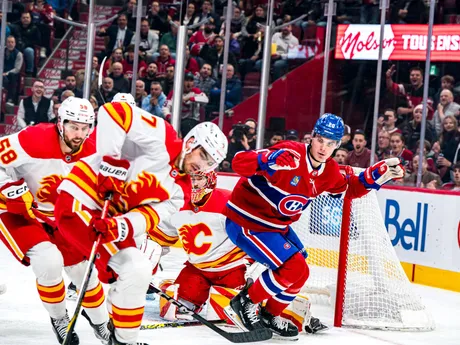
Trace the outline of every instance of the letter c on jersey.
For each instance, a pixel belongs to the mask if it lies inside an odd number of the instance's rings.
[[[184,225],[179,229],[179,233],[184,249],[188,254],[192,254],[200,256],[207,253],[211,247],[212,243],[210,242],[205,242],[203,238],[212,236],[212,231],[205,223],[199,223],[194,225]],[[197,245],[197,241],[198,237],[201,237],[201,245]]]
[[[299,214],[304,209],[307,204],[309,200],[309,199],[304,196],[300,195],[291,195],[284,197],[278,204],[278,210],[282,215],[290,217]]]

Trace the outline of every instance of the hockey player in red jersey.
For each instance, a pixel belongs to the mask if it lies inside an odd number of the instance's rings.
[[[167,283],[161,287],[176,292],[178,298],[192,310],[200,310],[208,298],[211,286],[216,285],[231,288],[242,288],[246,282],[244,277],[246,269],[244,258],[246,254],[228,239],[225,229],[225,217],[222,213],[230,196],[231,192],[227,190],[216,188],[217,178],[216,172],[212,171],[208,173],[201,172],[191,173],[192,187],[191,200],[185,204],[180,211],[173,214],[170,221],[172,228],[163,230],[165,235],[172,239],[181,240],[184,249],[188,256],[188,261],[173,284]],[[176,317],[176,308],[168,303],[160,309],[160,316],[173,321]]]
[[[169,123],[125,102],[114,102],[103,105],[98,111],[97,153],[80,161],[59,187],[60,193],[55,211],[58,226],[65,238],[72,242],[83,255],[88,256],[98,234],[102,234],[102,243],[98,250],[97,268],[104,273],[111,286],[108,293],[108,306],[112,316],[112,326],[111,345],[136,344],[144,311],[145,295],[151,279],[153,266],[148,257],[137,248],[143,243],[147,232],[160,233],[165,221],[186,203],[181,183],[190,186],[189,178],[185,173],[213,170],[225,157],[228,144],[225,136],[216,125],[208,122],[202,123],[193,128],[182,141]],[[109,218],[100,219],[104,196],[109,192],[113,194]]]
[[[36,283],[39,296],[50,316],[53,328],[60,345],[67,332],[69,318],[66,310],[65,289],[62,273],[63,265],[68,276],[79,287],[83,278],[86,267],[83,256],[72,248],[70,244],[64,240],[53,224],[55,203],[57,198],[57,189],[63,178],[67,175],[78,160],[95,153],[95,143],[88,138],[94,126],[94,111],[88,100],[70,97],[64,101],[59,109],[57,125],[51,124],[41,124],[27,128],[15,134],[0,139],[0,238],[16,258],[24,265],[31,266],[37,278]],[[90,279],[87,294],[83,301],[86,315],[90,319],[98,338],[107,342],[109,337],[107,309],[104,304],[104,292],[95,272]],[[79,343],[78,337],[74,332],[70,344],[75,345]]]
[[[368,168],[358,176],[353,175],[345,176],[340,173],[339,165],[330,157],[339,146],[345,128],[342,119],[332,114],[325,114],[315,123],[311,145],[296,142],[284,141],[264,150],[239,152],[232,161],[233,170],[243,176],[238,182],[226,207],[226,229],[230,239],[251,257],[269,268],[251,285],[246,287],[231,302],[227,310],[230,317],[243,328],[250,330],[262,327],[270,328],[277,336],[293,339],[298,338],[298,330],[294,325],[279,316],[295,297],[309,277],[309,270],[305,260],[307,254],[303,244],[289,225],[298,220],[302,212],[312,199],[325,192],[337,197],[358,198],[367,194],[370,189],[378,189],[390,180],[403,177],[404,171],[398,158],[394,158],[379,162]],[[266,305],[257,314],[258,304],[267,299]]]

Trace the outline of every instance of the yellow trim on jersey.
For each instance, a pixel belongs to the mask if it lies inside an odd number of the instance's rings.
[[[21,260],[23,260],[24,256],[25,256],[20,248],[6,227],[2,220],[0,220],[0,231],[17,257]]]
[[[107,243],[103,244],[104,247],[112,256],[116,254],[119,250],[116,245],[112,242]]]
[[[55,298],[51,298],[40,296],[40,299],[44,302],[54,304],[62,302],[65,298],[66,295],[65,292],[60,296]]]
[[[154,229],[159,223],[159,217],[157,213],[154,209],[147,205],[143,206],[140,207],[142,208],[136,208],[130,211],[134,212],[138,212],[141,213],[144,217],[146,221],[146,232],[148,233],[149,231]],[[154,224],[152,224],[152,218]]]
[[[88,211],[82,210],[82,206],[80,202],[75,199],[74,200],[72,206],[72,212],[74,212],[83,222],[86,226],[89,226],[91,222],[92,217],[90,213]]]
[[[97,184],[97,176],[95,172],[89,166],[83,162],[78,162],[76,165],[80,170],[84,172],[87,177],[95,184]]]
[[[115,327],[118,328],[137,328],[141,326],[142,320],[134,322],[121,322],[113,318],[112,320]]]
[[[226,264],[237,261],[241,259],[246,256],[246,252],[242,252],[240,248],[234,248],[232,251],[218,259],[217,260],[200,263],[192,264],[196,267],[200,269],[207,268],[216,267],[222,264],[222,263],[226,263]],[[234,256],[230,262],[225,262],[232,256]]]
[[[49,287],[40,285],[39,286],[38,281],[36,284],[39,291],[47,293],[51,293],[56,292],[64,288],[64,281],[60,281],[62,282],[57,285]]]
[[[82,302],[82,306],[85,308],[94,308],[99,307],[103,303],[105,299],[105,295],[102,295],[99,300],[98,300],[95,302]],[[85,296],[86,298],[86,295]]]
[[[98,283],[98,284],[95,288],[91,290],[86,292],[85,294],[85,298],[87,297],[91,297],[95,295],[101,291],[102,287],[101,283]]]
[[[140,307],[135,309],[121,309],[117,307],[114,305],[112,305],[112,314],[116,313],[117,314],[121,316],[131,316],[142,315],[144,312],[144,307]]]
[[[95,190],[92,188],[85,182],[79,177],[72,173],[68,173],[70,174],[65,178],[72,182],[78,187],[85,193],[89,196],[96,202],[100,205],[101,204],[99,200],[98,196]]]
[[[122,106],[125,113],[125,118],[122,117],[115,108],[113,104],[111,103],[105,103],[104,107],[108,114],[114,121],[117,124],[127,133],[129,130],[131,126],[132,122],[132,109],[127,104],[123,103],[116,103],[121,105]]]

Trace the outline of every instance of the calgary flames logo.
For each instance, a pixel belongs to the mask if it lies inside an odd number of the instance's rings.
[[[161,184],[153,174],[148,173],[144,171],[138,175],[136,180],[130,181],[125,184],[123,196],[123,201],[125,210],[128,210],[135,206],[145,204],[151,202],[160,202],[169,199],[169,194],[165,188]]]
[[[199,255],[200,256],[205,254],[211,247],[211,242],[206,242],[202,238],[201,245],[197,245],[196,241],[199,236],[201,237],[212,236],[212,232],[207,225],[202,223],[199,223],[195,225],[186,225],[182,226],[179,230],[179,234],[183,245],[184,250],[189,254]]]
[[[60,175],[51,175],[43,178],[40,182],[40,187],[37,192],[37,200],[43,203],[48,203],[55,204],[58,196],[57,189],[64,178]]]

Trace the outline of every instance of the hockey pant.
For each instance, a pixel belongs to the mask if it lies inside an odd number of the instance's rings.
[[[96,263],[100,279],[111,284],[107,297],[107,305],[115,330],[115,334],[118,341],[126,343],[136,342],[143,316],[145,301],[145,295],[151,279],[152,265],[146,256],[137,249],[133,239],[127,239],[122,242],[112,242],[101,245],[98,249]],[[100,211],[87,208],[76,200],[69,193],[61,192],[55,207],[55,215],[59,230],[67,240],[72,242],[84,257],[89,257],[93,244],[90,234],[94,231],[90,223],[92,216],[100,216]]]
[[[280,315],[283,310],[292,302],[303,286],[308,278],[309,274],[309,269],[305,260],[307,255],[303,245],[295,233],[290,226],[286,233],[275,232],[271,231],[263,232],[257,232],[244,228],[227,218],[226,223],[226,228],[228,235],[232,242],[244,251],[252,258],[268,267],[254,283],[249,289],[249,296],[253,303],[259,303],[267,299],[266,310],[274,315]]]
[[[36,283],[40,299],[51,317],[56,318],[61,318],[66,314],[65,287],[62,275],[62,269],[64,269],[74,284],[79,288],[83,279],[87,262],[83,260],[83,256],[77,251],[64,239],[60,233],[46,224],[42,224],[34,220],[28,220],[18,215],[3,212],[0,216],[0,237],[16,259],[26,266],[31,266],[37,278]],[[100,324],[108,319],[108,314],[104,303],[104,292],[95,271],[90,280],[87,292],[83,301],[83,305],[94,324]]]

